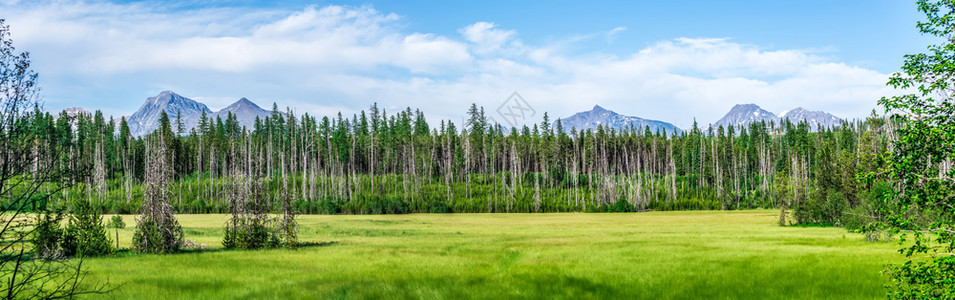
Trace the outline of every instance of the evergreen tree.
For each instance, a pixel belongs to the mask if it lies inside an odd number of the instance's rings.
[[[114,251],[111,240],[107,234],[106,229],[102,221],[102,217],[98,210],[94,208],[86,201],[82,200],[78,200],[73,203],[68,225],[65,227],[62,247],[66,256],[97,256],[110,254]]]

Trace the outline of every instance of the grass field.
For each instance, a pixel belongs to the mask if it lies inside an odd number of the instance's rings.
[[[900,260],[894,243],[866,243],[860,235],[838,228],[776,227],[778,211],[691,212],[616,214],[449,214],[330,216],[299,216],[301,240],[318,244],[294,250],[226,251],[221,249],[222,228],[227,215],[179,215],[187,239],[208,244],[212,250],[172,255],[124,255],[86,260],[93,280],[109,280],[123,285],[107,297],[143,299],[296,298],[585,298],[742,298],[765,299],[792,298],[883,298],[886,280],[880,273],[886,263]],[[119,231],[121,247],[128,247],[135,222],[132,216],[125,216],[128,228]]]

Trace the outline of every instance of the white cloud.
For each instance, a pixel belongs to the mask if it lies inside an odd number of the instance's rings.
[[[540,112],[549,111],[552,118],[565,117],[598,104],[621,113],[668,121],[687,128],[695,117],[703,124],[717,120],[736,103],[755,103],[775,112],[798,107],[827,110],[841,117],[864,117],[879,97],[893,92],[884,85],[888,75],[814,55],[807,50],[771,49],[736,42],[727,38],[679,38],[661,41],[623,56],[578,50],[592,39],[618,39],[623,27],[543,45],[524,45],[515,29],[504,29],[492,22],[463,23],[458,36],[443,36],[426,32],[403,32],[402,16],[380,12],[369,6],[312,6],[293,11],[227,8],[175,11],[152,8],[149,3],[119,4],[60,1],[23,4],[0,3],[0,10],[7,12],[17,48],[30,51],[52,109],[78,105],[132,113],[146,96],[167,88],[211,101],[210,106],[226,106],[229,100],[245,96],[265,107],[277,102],[311,114],[332,115],[337,109],[350,114],[378,101],[381,107],[420,107],[436,125],[439,118],[459,122],[469,103],[475,102],[492,111],[515,90]],[[101,99],[88,96],[114,93],[142,98]]]
[[[211,70],[230,72],[254,71],[255,67],[281,65],[344,68],[370,68],[382,65],[395,65],[416,72],[432,71],[469,62],[470,56],[464,44],[428,34],[401,34],[393,28],[398,18],[395,14],[382,14],[367,6],[359,7],[328,6],[319,9],[309,7],[277,20],[252,19],[233,23],[232,16],[243,12],[230,10],[176,13],[153,10],[144,6],[76,3],[62,4],[57,2],[44,6],[27,7],[24,17],[12,17],[10,23],[16,23],[18,36],[25,36],[25,44],[42,45],[73,48],[66,65],[78,73],[99,72],[111,73],[156,69]],[[248,28],[236,32],[235,27]]]
[[[474,44],[474,52],[481,54],[490,54],[499,52],[505,48],[512,48],[511,51],[519,51],[521,46],[521,42],[516,40],[517,32],[514,30],[507,30],[499,29],[497,24],[489,22],[478,22],[467,26],[459,30],[465,40]]]
[[[606,38],[608,43],[612,43],[616,35],[617,35],[622,32],[627,30],[627,28],[623,26],[619,26],[612,29],[606,33]]]

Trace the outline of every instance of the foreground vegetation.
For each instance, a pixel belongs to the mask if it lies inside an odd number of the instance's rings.
[[[658,212],[629,214],[436,214],[357,216],[299,216],[300,240],[311,245],[292,250],[233,251],[222,249],[223,226],[229,215],[178,215],[187,239],[211,247],[204,251],[195,250],[173,255],[143,255],[123,254],[86,260],[93,282],[107,279],[123,287],[106,296],[116,298],[192,298],[536,298],[552,296],[568,298],[740,298],[759,299],[802,298],[875,298],[885,295],[886,278],[880,275],[885,263],[899,259],[891,243],[866,243],[861,235],[830,227],[778,227],[776,210],[722,212]],[[120,229],[120,247],[128,248],[132,229]],[[125,216],[126,222],[132,222],[134,216]]]

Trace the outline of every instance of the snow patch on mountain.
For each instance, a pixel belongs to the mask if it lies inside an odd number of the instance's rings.
[[[195,127],[202,112],[211,113],[206,105],[169,91],[164,91],[154,97],[147,98],[146,102],[127,120],[132,135],[137,136],[143,136],[154,131],[158,128],[161,111],[165,111],[168,116],[173,130],[176,130],[177,119],[177,115],[181,117],[182,123],[186,131]]]
[[[820,111],[809,111],[800,107],[777,114],[772,113],[763,109],[755,104],[737,104],[722,118],[710,126],[714,128],[721,126],[725,128],[730,126],[739,127],[746,127],[753,123],[762,121],[768,123],[773,122],[778,124],[787,119],[793,123],[805,122],[810,126],[810,130],[816,130],[820,124],[825,127],[837,126],[841,124],[841,119],[831,114]]]
[[[632,127],[641,131],[648,126],[652,132],[663,131],[669,134],[682,132],[679,128],[672,124],[662,121],[645,119],[637,117],[622,115],[604,108],[596,104],[592,110],[578,113],[566,118],[561,119],[562,125],[565,129],[575,128],[578,130],[593,130],[600,126],[607,128],[624,129]]]

